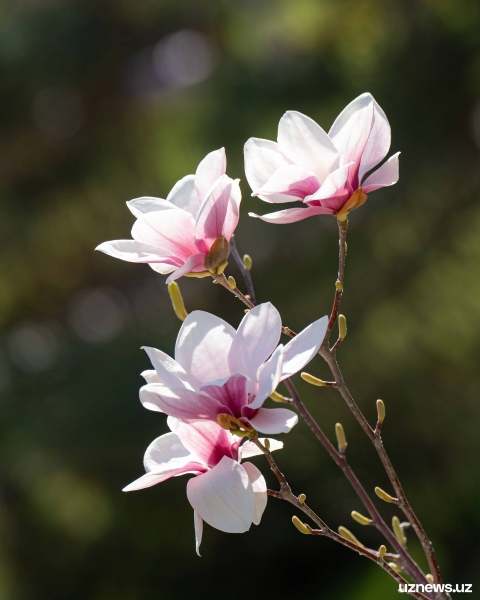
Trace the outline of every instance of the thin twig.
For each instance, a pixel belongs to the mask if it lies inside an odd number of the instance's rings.
[[[236,263],[242,274],[248,293],[253,304],[257,303],[254,289],[253,282],[250,271],[246,267],[240,255],[236,246],[235,236],[232,236],[230,242],[230,251]]]

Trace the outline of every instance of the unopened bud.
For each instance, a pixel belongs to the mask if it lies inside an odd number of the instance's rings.
[[[389,562],[388,565],[391,568],[396,572],[399,573],[401,572],[401,568],[394,562]]]
[[[429,583],[433,583],[434,582],[434,578],[432,574],[428,574],[427,573],[426,578]]]
[[[379,487],[375,487],[375,492],[378,497],[384,501],[390,503],[396,503],[396,499]]]
[[[231,276],[228,277],[228,283],[231,290],[232,288],[232,290],[236,288],[236,283],[235,279]]]
[[[380,424],[383,423],[386,414],[384,402],[380,399],[379,398],[376,402],[377,409],[378,421]]]
[[[347,445],[344,429],[341,423],[336,423],[335,427],[335,431],[337,439],[338,447],[340,452],[345,452]]]
[[[340,340],[346,339],[345,338],[347,334],[347,326],[346,317],[342,314],[341,313],[338,317],[339,337]]]
[[[339,534],[344,538],[357,545],[357,546],[364,547],[364,545],[356,538],[352,532],[351,532],[346,528],[342,526],[341,525],[338,529]]]
[[[386,553],[387,549],[385,545],[381,545],[378,551],[379,558],[381,558],[382,559]]]
[[[289,327],[285,327],[284,326],[283,331],[286,335],[290,335],[291,331]]]
[[[302,494],[299,495],[298,498],[299,503],[303,505],[305,503],[306,499],[306,495],[302,493]]]
[[[186,310],[184,304],[180,289],[176,281],[172,281],[168,286],[168,290],[172,303],[173,308],[177,317],[182,321],[184,321],[188,315]]]
[[[206,269],[210,269],[219,267],[220,265],[228,259],[230,252],[230,248],[229,244],[223,235],[221,235],[214,241],[209,251],[206,255],[204,265]]]
[[[323,386],[325,385],[324,381],[308,373],[304,372],[301,373],[301,378],[308,383],[315,386]]]
[[[253,265],[252,259],[249,254],[245,254],[243,257],[243,263],[246,269],[250,271],[251,270]]]
[[[218,275],[224,274],[223,273],[225,269],[228,265],[228,261],[224,261],[218,266],[216,271]]]
[[[397,539],[402,546],[406,546],[407,544],[407,539],[405,535],[399,519],[396,515],[392,519],[392,528]]]
[[[352,511],[351,515],[353,519],[357,522],[362,525],[371,525],[373,521],[369,518],[356,511]]]
[[[270,440],[267,438],[265,438],[263,442],[264,446],[264,447],[268,452],[270,449]]]
[[[343,289],[343,285],[341,281],[339,280],[337,280],[335,284],[335,286],[337,291],[342,291]]]
[[[251,300],[251,296],[249,294],[245,294],[245,298],[248,300]]]
[[[300,520],[297,516],[293,516],[292,518],[292,522],[297,529],[303,534],[307,534],[308,535],[312,533],[311,528],[309,527]]]
[[[284,397],[280,394],[278,392],[274,391],[270,396],[270,400],[271,399],[276,402],[283,402]]]

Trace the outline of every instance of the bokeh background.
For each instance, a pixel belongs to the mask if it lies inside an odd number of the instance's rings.
[[[251,136],[275,139],[278,120],[286,109],[302,110],[328,130],[336,114],[358,94],[370,90],[385,110],[393,128],[393,151],[401,150],[401,180],[394,188],[376,191],[350,219],[346,287],[342,308],[348,319],[349,335],[338,354],[350,388],[369,420],[374,421],[376,397],[384,398],[388,410],[383,437],[412,503],[435,543],[446,581],[479,585],[480,419],[478,360],[480,347],[480,3],[473,0],[149,0],[20,0],[0,5],[0,597],[5,600],[163,600],[261,597],[358,600],[396,599],[396,584],[374,565],[327,540],[302,536],[291,526],[292,508],[272,498],[260,526],[243,535],[227,535],[206,526],[200,559],[194,553],[193,514],[185,495],[185,476],[134,494],[121,494],[121,488],[141,474],[144,449],[167,428],[162,415],[145,411],[138,401],[139,373],[150,365],[140,345],[152,345],[171,353],[179,326],[170,305],[163,277],[144,266],[124,263],[93,251],[104,240],[128,238],[133,219],[124,202],[142,195],[162,197],[211,150],[226,146],[229,176],[242,178],[243,208],[236,244],[254,258],[253,274],[259,301],[272,300],[290,327],[298,330],[330,310],[336,276],[338,246],[335,219],[320,217],[289,226],[270,225],[247,217],[247,211],[268,212],[268,205],[252,198],[243,174],[242,145]],[[382,542],[376,533],[351,522],[350,511],[362,509],[355,495],[304,424],[297,425],[276,457],[292,484],[333,528],[343,523],[374,548]],[[312,388],[300,380],[297,385],[311,410],[333,438],[333,424],[341,419],[348,434],[350,460],[370,491],[376,484],[390,489],[372,448],[334,390]],[[244,313],[240,303],[208,280],[180,281],[188,309],[212,310],[236,326]],[[314,375],[328,377],[320,357],[308,367]],[[257,460],[272,486],[276,485],[262,460]],[[413,539],[413,554],[423,560]]]

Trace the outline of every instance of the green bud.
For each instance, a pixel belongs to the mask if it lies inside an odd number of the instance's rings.
[[[335,286],[337,291],[342,291],[343,289],[343,285],[341,281],[339,280],[337,280],[335,284]]]
[[[380,399],[379,398],[376,402],[377,409],[378,421],[381,424],[384,420],[386,415],[385,406],[384,402]]]
[[[304,534],[308,535],[312,533],[311,528],[309,527],[300,520],[297,516],[293,516],[292,518],[292,522],[297,529],[303,534]]]
[[[373,521],[369,518],[356,511],[352,511],[351,515],[353,519],[357,522],[362,525],[371,525]]]
[[[347,326],[346,317],[342,314],[341,313],[338,317],[339,337],[340,340],[346,339],[345,338],[347,334]]]
[[[231,290],[232,288],[232,290],[236,288],[236,283],[235,279],[231,276],[228,277],[228,283]]]
[[[426,578],[429,583],[433,583],[434,582],[434,578],[432,574],[428,574],[427,573]]]
[[[396,572],[399,573],[401,572],[401,568],[394,562],[389,562],[388,565],[391,568]]]
[[[390,503],[396,503],[396,499],[379,487],[375,487],[375,492],[378,497],[384,501]]]
[[[347,445],[344,429],[341,423],[336,423],[335,427],[335,431],[337,439],[338,447],[340,452],[345,452]]]
[[[407,539],[405,535],[399,519],[396,515],[392,519],[392,528],[395,535],[395,536],[401,545],[405,547],[407,544]]]
[[[265,438],[263,442],[264,446],[264,447],[268,452],[270,449],[270,440],[267,438]]]
[[[351,532],[346,528],[342,526],[341,525],[338,529],[339,534],[344,538],[357,545],[357,546],[364,547],[364,545],[356,538],[352,532]]]
[[[302,494],[299,495],[298,498],[299,503],[303,505],[305,503],[306,499],[306,495],[302,493]]]
[[[378,551],[379,558],[381,558],[382,559],[386,553],[387,549],[385,545],[381,545]]]
[[[246,269],[250,271],[251,270],[253,265],[252,259],[249,254],[245,254],[243,258],[243,263]]]
[[[280,394],[278,392],[274,391],[270,396],[270,400],[271,399],[276,402],[282,403],[284,397]]]
[[[304,372],[301,373],[301,378],[308,383],[315,386],[325,386],[324,381],[308,373]]]
[[[176,281],[172,281],[168,286],[168,290],[172,303],[173,308],[177,317],[182,321],[184,321],[188,315],[186,310],[184,304],[180,289]]]

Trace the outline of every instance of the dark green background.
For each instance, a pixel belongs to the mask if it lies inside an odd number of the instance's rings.
[[[392,151],[401,150],[401,179],[395,187],[375,192],[350,219],[346,284],[342,310],[348,318],[349,334],[338,355],[351,390],[368,418],[374,422],[376,397],[384,398],[387,407],[384,440],[413,505],[435,543],[446,581],[479,585],[480,413],[479,403],[480,255],[480,4],[469,0],[300,0],[290,1],[21,0],[0,5],[0,388],[0,597],[5,600],[150,600],[272,598],[384,600],[397,598],[396,585],[374,565],[325,539],[302,536],[291,526],[291,507],[271,499],[260,526],[243,535],[227,535],[206,526],[201,559],[194,552],[193,515],[185,494],[185,476],[140,493],[122,494],[120,489],[142,473],[142,456],[148,444],[167,429],[162,415],[144,410],[138,401],[139,373],[150,365],[140,345],[153,345],[171,354],[179,324],[171,309],[163,278],[145,266],[126,264],[92,251],[102,241],[128,237],[133,220],[124,201],[143,195],[165,197],[176,180],[193,170],[207,152],[226,146],[229,176],[242,178],[244,199],[237,240],[241,252],[251,253],[258,299],[273,301],[290,327],[297,330],[330,311],[337,265],[337,235],[334,218],[319,217],[289,226],[275,226],[248,218],[247,211],[269,212],[269,205],[251,197],[243,173],[242,144],[251,136],[275,139],[278,120],[287,108],[304,112],[328,129],[335,115],[360,92],[371,91],[389,116],[393,134]],[[343,523],[374,548],[382,542],[377,534],[352,522],[349,513],[362,508],[352,491],[302,422],[288,437],[276,458],[292,484],[333,528]],[[211,75],[196,85],[168,89],[152,72],[152,50],[185,28],[201,32],[214,54]],[[390,489],[373,450],[335,391],[312,388],[299,379],[298,388],[312,411],[332,437],[334,422],[341,420],[348,436],[350,461],[370,491],[376,484]],[[180,280],[188,310],[207,309],[237,325],[244,313],[239,301],[207,280]],[[327,370],[318,357],[307,369],[326,378]],[[271,485],[276,485],[262,460],[257,459]]]

